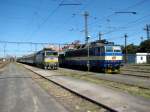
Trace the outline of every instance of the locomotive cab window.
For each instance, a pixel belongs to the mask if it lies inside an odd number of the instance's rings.
[[[114,52],[121,52],[121,50],[114,50]]]
[[[46,52],[46,56],[51,56],[52,55],[57,56],[59,54],[56,52]]]
[[[113,46],[114,52],[121,52],[121,48],[117,46],[115,46],[114,48]]]

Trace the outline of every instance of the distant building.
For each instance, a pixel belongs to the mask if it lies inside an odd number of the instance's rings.
[[[5,62],[6,60],[6,58],[0,58],[0,62]]]
[[[139,64],[143,63],[147,63],[147,53],[136,53],[136,63]]]
[[[139,64],[146,63],[150,63],[150,53],[138,53],[134,54],[128,54],[127,56],[128,64]]]
[[[127,63],[130,64],[135,64],[136,62],[136,54],[128,54],[127,57]]]
[[[4,57],[2,61],[5,62],[6,60]]]

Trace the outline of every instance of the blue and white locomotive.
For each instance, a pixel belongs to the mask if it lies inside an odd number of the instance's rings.
[[[115,45],[111,42],[107,42],[106,40],[98,40],[100,41],[91,42],[88,48],[88,45],[84,44],[82,46],[81,44],[79,48],[66,50],[65,52],[59,55],[59,63],[60,67],[71,67],[76,69],[77,68],[87,68],[88,62],[89,62],[90,71],[91,70],[97,70],[107,72],[118,72],[120,70],[120,66],[122,65],[123,60],[123,56],[121,48],[121,46]],[[88,54],[88,50],[89,48],[89,56]]]

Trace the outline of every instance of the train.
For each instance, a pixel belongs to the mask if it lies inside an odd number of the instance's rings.
[[[43,49],[35,53],[28,55],[26,55],[22,57],[17,58],[17,62],[23,63],[26,64],[33,65],[39,67],[41,67],[45,69],[58,69],[58,53],[57,51],[50,48],[43,48]]]
[[[90,44],[83,44],[73,49],[69,49],[59,54],[59,66],[62,67],[68,67],[80,69],[80,68],[85,69],[89,68],[89,70],[95,70],[112,73],[113,72],[119,72],[123,62],[123,56],[121,48],[121,46],[117,45],[116,46],[113,42],[109,42],[105,40],[97,40],[97,41],[89,43]]]

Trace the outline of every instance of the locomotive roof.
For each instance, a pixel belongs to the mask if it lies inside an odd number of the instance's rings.
[[[35,53],[39,53],[45,51],[51,51],[56,52],[58,51],[51,49],[53,48],[43,48],[43,49]]]
[[[121,46],[119,45],[115,45],[114,42],[109,42],[105,40],[96,40],[98,41],[90,42],[89,44],[90,48],[98,47],[111,46]],[[87,48],[88,46],[88,44],[80,44],[79,46],[73,49],[66,49],[65,53],[66,52],[78,50],[82,50]]]
[[[41,50],[47,50],[56,51],[54,49],[50,48],[44,48]]]

